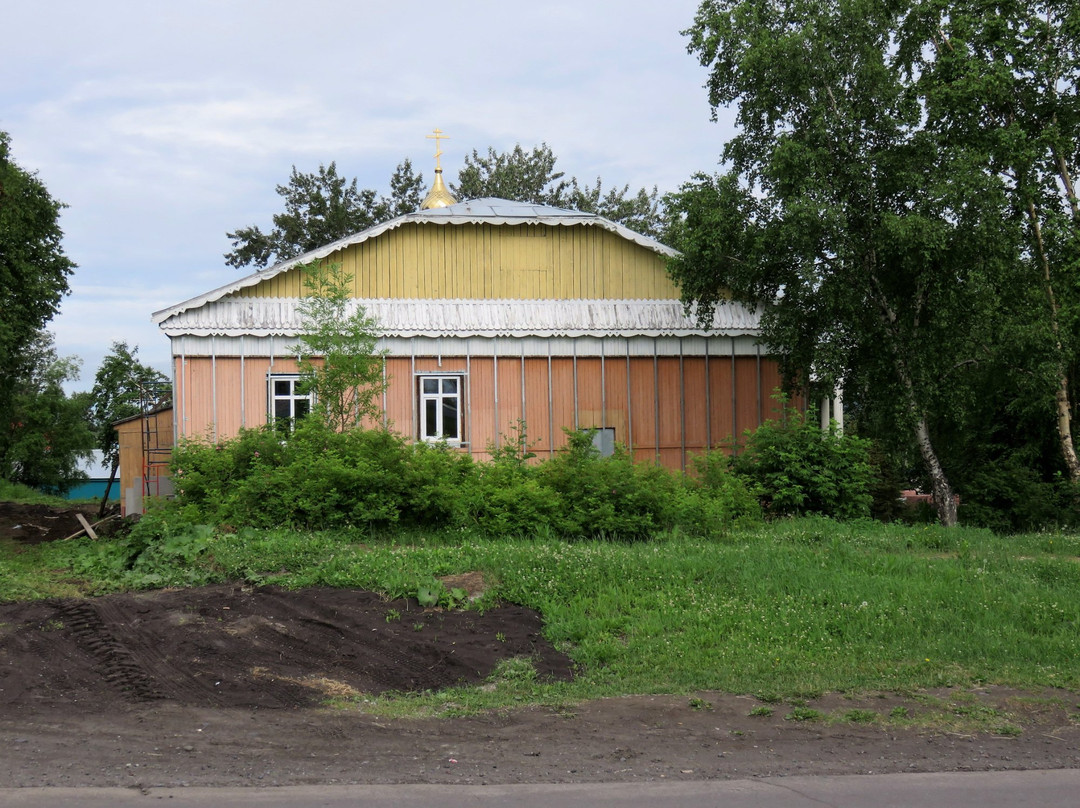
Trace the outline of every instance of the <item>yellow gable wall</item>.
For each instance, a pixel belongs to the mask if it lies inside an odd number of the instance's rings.
[[[355,296],[362,298],[569,299],[678,299],[679,292],[666,273],[665,257],[597,226],[407,224],[329,256],[329,262],[340,262],[347,273],[353,275]],[[257,297],[296,297],[302,294],[300,271],[290,270],[236,294]]]

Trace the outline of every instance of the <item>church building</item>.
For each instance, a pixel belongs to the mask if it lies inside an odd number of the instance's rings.
[[[442,441],[482,459],[523,423],[532,452],[544,459],[566,443],[565,430],[595,428],[601,450],[624,444],[637,460],[685,470],[692,457],[755,427],[774,412],[773,391],[781,384],[777,366],[758,343],[759,314],[733,302],[718,306],[710,329],[703,329],[686,311],[665,268],[671,248],[595,214],[493,198],[457,202],[448,192],[438,165],[433,186],[419,211],[401,216],[154,313],[153,318],[172,343],[175,436],[219,441],[278,418],[300,417],[312,404],[300,391],[295,347],[302,325],[298,307],[303,291],[303,266],[316,260],[339,264],[352,279],[352,296],[378,324],[387,386],[382,398],[382,424],[417,441]]]

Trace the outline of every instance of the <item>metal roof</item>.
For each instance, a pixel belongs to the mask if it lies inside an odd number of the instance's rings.
[[[676,251],[654,240],[598,215],[530,203],[522,203],[496,198],[481,198],[444,207],[409,213],[344,238],[297,257],[251,274],[198,296],[156,312],[151,317],[157,325],[184,311],[199,307],[283,273],[298,265],[325,258],[337,251],[363,242],[409,223],[434,224],[478,224],[501,225],[541,224],[552,226],[566,226],[581,225],[600,227],[661,255],[674,256]]]
[[[758,333],[760,314],[732,301],[716,306],[711,328],[704,330],[678,300],[531,300],[395,299],[350,300],[350,312],[361,306],[377,321],[380,335],[388,337],[523,337],[638,336],[741,335]],[[233,297],[181,311],[158,322],[168,336],[296,336],[302,327],[297,298],[237,298]]]

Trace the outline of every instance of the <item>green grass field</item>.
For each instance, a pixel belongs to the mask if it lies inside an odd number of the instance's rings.
[[[502,599],[535,608],[545,616],[547,636],[577,662],[580,676],[571,684],[540,684],[516,671],[504,674],[518,684],[511,698],[549,703],[627,693],[683,693],[712,690],[790,699],[826,692],[911,691],[942,686],[1005,684],[1030,690],[1051,686],[1076,690],[1080,679],[1080,535],[1038,534],[1002,538],[985,531],[795,519],[734,533],[721,543],[668,535],[641,543],[565,542],[541,538],[485,540],[464,534],[362,535],[241,530],[235,534],[147,520],[158,537],[66,542],[27,547],[0,544],[0,601],[236,579],[298,587],[317,585],[374,589],[392,597],[415,594],[418,586],[436,576],[481,570],[491,587],[475,609]],[[507,689],[425,695],[430,702],[450,699],[473,708],[505,704]]]

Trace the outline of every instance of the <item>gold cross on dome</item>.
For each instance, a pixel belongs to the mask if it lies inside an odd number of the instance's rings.
[[[435,128],[432,135],[427,135],[426,139],[434,139],[436,142],[436,150],[435,154],[436,164],[436,170],[441,171],[441,163],[440,158],[443,153],[440,141],[443,139],[449,139],[449,137],[443,134],[442,130],[438,128]]]

